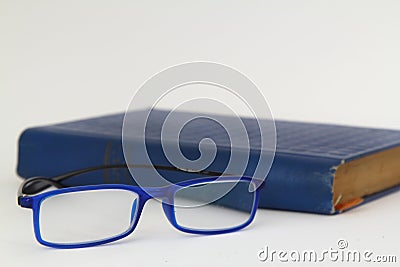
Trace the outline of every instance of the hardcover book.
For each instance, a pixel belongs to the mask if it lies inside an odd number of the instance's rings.
[[[276,154],[260,198],[260,207],[326,214],[337,214],[373,199],[399,189],[400,179],[400,131],[311,123],[296,122],[276,120],[277,143]],[[49,177],[82,168],[93,166],[125,163],[121,138],[124,113],[27,129],[20,136],[17,173],[24,178],[39,176]],[[220,133],[214,129],[216,126],[200,120],[194,131],[183,131],[179,141],[183,154],[198,155],[198,141],[205,137],[212,138],[219,138]],[[150,131],[155,134],[149,141],[149,150],[155,164],[164,165],[170,164],[162,152],[159,131],[169,111],[153,110],[149,120]],[[100,176],[72,180],[73,185],[99,183],[116,183],[125,182],[129,174],[112,174],[105,172]],[[256,157],[258,143],[251,140],[258,137],[250,131],[256,120],[249,118],[242,118],[250,137],[250,151],[249,166]],[[210,171],[222,171],[227,157],[223,145],[218,148],[215,162],[208,167]],[[135,116],[143,116],[145,111],[135,111]]]

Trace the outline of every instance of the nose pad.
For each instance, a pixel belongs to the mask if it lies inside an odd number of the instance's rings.
[[[137,207],[137,199],[135,199],[132,204],[131,212],[130,223],[132,223],[135,218]]]

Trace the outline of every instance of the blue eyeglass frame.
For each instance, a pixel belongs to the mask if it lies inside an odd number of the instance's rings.
[[[234,232],[244,228],[250,224],[254,219],[258,207],[260,192],[265,183],[264,180],[252,178],[244,176],[212,176],[188,180],[164,187],[148,187],[144,188],[137,186],[121,184],[106,184],[77,186],[69,187],[61,183],[62,181],[80,174],[95,170],[99,170],[111,168],[119,168],[138,167],[151,168],[147,165],[104,165],[106,166],[93,167],[79,170],[51,178],[39,177],[34,177],[26,180],[22,183],[18,192],[17,200],[19,205],[24,208],[28,208],[33,210],[33,221],[35,237],[39,243],[45,246],[56,248],[81,248],[101,245],[119,240],[128,236],[134,231],[139,221],[144,206],[148,200],[155,198],[160,198],[165,215],[173,227],[180,231],[193,234],[212,235]],[[47,198],[57,195],[66,193],[99,190],[104,189],[110,189],[125,190],[133,192],[138,195],[138,201],[134,219],[131,223],[130,227],[124,232],[118,235],[112,237],[94,241],[87,242],[66,244],[49,242],[43,239],[40,232],[40,208],[43,201]],[[216,230],[200,230],[183,227],[178,224],[176,220],[173,202],[175,193],[183,187],[212,182],[217,180],[223,182],[228,181],[232,181],[236,182],[243,181],[251,183],[256,186],[252,209],[248,220],[242,224],[234,227]],[[209,171],[197,171],[178,169],[174,167],[157,165],[152,167],[164,170],[171,170],[208,175],[223,174]],[[43,193],[38,193],[51,186],[59,188],[52,191],[48,191]],[[29,196],[33,194],[37,195]]]

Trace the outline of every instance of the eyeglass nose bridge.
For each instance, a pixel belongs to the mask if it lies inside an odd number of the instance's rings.
[[[142,188],[143,192],[146,196],[146,199],[154,199],[152,198],[161,199],[169,199],[171,198],[173,194],[173,190],[170,190],[173,188],[157,187],[145,187],[147,188]]]
[[[156,187],[149,187],[145,188],[141,188],[142,202],[142,208],[148,200],[152,199],[156,199],[162,203],[162,206],[165,214],[170,223],[175,226],[176,222],[173,213],[173,196],[175,191],[176,191],[174,187],[160,188],[161,187],[154,188]]]

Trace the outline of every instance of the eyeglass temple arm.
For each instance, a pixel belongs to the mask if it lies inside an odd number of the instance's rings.
[[[18,191],[18,197],[22,196],[26,194],[31,195],[36,194],[52,186],[59,188],[69,187],[61,182],[68,179],[74,176],[97,170],[101,170],[115,168],[154,168],[160,170],[164,170],[177,171],[189,173],[200,174],[208,176],[216,176],[227,175],[220,172],[209,171],[203,170],[199,170],[183,169],[172,166],[152,165],[132,164],[128,165],[124,164],[118,164],[114,165],[107,165],[91,167],[78,170],[57,176],[49,178],[45,177],[36,177],[30,178],[24,181],[21,185]]]

